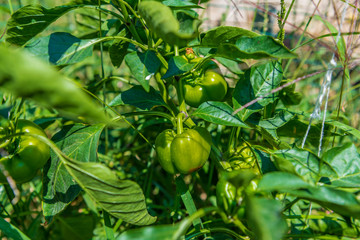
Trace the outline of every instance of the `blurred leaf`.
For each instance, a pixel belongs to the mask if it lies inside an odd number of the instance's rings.
[[[323,154],[322,160],[327,163],[331,166],[331,171],[325,171],[328,169],[321,169],[321,176],[329,178],[330,182],[329,184],[332,186],[348,188],[360,188],[360,155],[357,150],[357,149],[353,143],[348,143],[340,147],[336,147],[332,148]]]
[[[129,104],[139,108],[143,110],[149,110],[155,106],[164,106],[166,105],[163,99],[159,93],[152,87],[151,86],[149,92],[147,92],[140,86],[135,86],[130,89],[123,92],[115,97],[109,104],[111,106],[116,106],[125,104]]]
[[[221,26],[210,30],[202,35],[201,46],[207,48],[214,48],[209,52],[217,56],[227,58],[234,60],[251,59],[257,59],[274,57],[277,58],[295,58],[297,55],[293,53],[283,45],[272,37],[255,33],[241,28],[226,26]]]
[[[309,185],[294,175],[287,173],[274,172],[266,174],[260,182],[257,190],[268,191],[270,192],[275,191],[292,194],[296,197],[316,202],[322,206],[331,209],[339,214],[351,217],[360,218],[360,204],[352,193],[347,192],[328,187],[320,186],[313,186]]]
[[[91,98],[82,91],[76,84],[60,74],[60,73],[50,66],[39,60],[20,50],[16,51],[5,47],[0,47],[0,88],[4,89],[18,97],[26,98],[30,98],[46,106],[52,107],[58,110],[64,115],[75,118],[82,117],[89,121],[95,121],[106,122],[108,120],[100,106],[96,105]]]
[[[282,68],[279,62],[272,61],[261,65],[254,66],[247,70],[237,83],[233,93],[233,99],[234,109],[237,109],[246,104],[259,97],[264,96],[269,93],[274,89],[278,87],[282,79]],[[275,101],[278,97],[278,92],[270,95],[249,106],[238,113],[239,117],[244,121],[253,113],[261,110],[267,105]]]
[[[149,92],[150,88],[150,84],[149,83],[151,78],[156,72],[159,68],[161,64],[160,60],[157,57],[154,51],[146,51],[145,53],[135,52],[130,53],[125,56],[125,61],[131,72],[139,83],[140,83],[147,92]]]
[[[13,225],[6,221],[2,218],[0,216],[0,229],[1,231],[5,236],[14,240],[31,240],[26,235]]]
[[[187,0],[166,0],[162,1],[163,4],[170,7],[174,9],[180,9],[197,8],[202,8],[202,7]]]
[[[119,240],[132,240],[136,239],[147,240],[159,239],[164,240],[174,240],[174,236],[176,232],[179,228],[180,227],[179,223],[174,225],[164,225],[152,226],[128,230],[121,234],[119,238],[116,239]]]
[[[44,166],[43,185],[43,213],[48,222],[50,222],[54,216],[60,212],[77,197],[81,190],[80,186],[75,182],[73,178],[68,172],[61,160],[52,151],[51,156],[51,160]],[[76,124],[74,125],[68,125],[63,127],[61,131],[54,135],[52,139],[60,150],[69,157],[82,162],[97,162],[97,149],[100,135],[105,125],[96,125],[88,126],[81,124]]]
[[[247,197],[246,200],[246,216],[248,220],[251,229],[255,235],[254,239],[263,240],[277,240],[281,239],[286,232],[287,226],[286,222],[281,215],[282,207],[280,202],[275,200],[266,199],[257,197]]]
[[[272,191],[276,191],[287,192],[288,190],[292,190],[309,187],[311,185],[298,176],[290,173],[284,172],[270,172],[272,173],[265,174],[259,182],[258,184],[257,191],[267,191],[271,192]]]
[[[138,8],[140,16],[143,17],[149,29],[166,42],[172,45],[182,46],[187,44],[187,42],[196,37],[197,29],[196,25],[193,33],[188,33],[180,32],[180,26],[179,22],[175,17],[169,7],[159,2],[155,1],[141,1]]]
[[[309,187],[304,189],[290,190],[286,192],[300,198],[306,199],[317,203],[324,207],[329,208],[334,211],[342,215],[356,218],[360,218],[360,203],[353,194],[345,191],[339,190],[333,188],[327,187],[321,186],[323,187]]]
[[[62,240],[63,239],[70,240],[85,240],[92,239],[93,235],[93,231],[96,223],[94,217],[90,215],[85,215],[84,214],[75,216],[60,217],[58,222],[55,224],[60,228]]]
[[[129,43],[119,39],[115,39],[109,48],[109,51],[110,59],[114,67],[120,67],[121,63],[122,63],[124,58],[127,53],[127,48],[128,50]],[[130,33],[128,29],[126,28],[122,29],[117,35],[117,36],[126,37],[130,37]]]
[[[230,106],[225,103],[221,102],[215,102],[209,101],[211,102],[206,102],[202,103],[196,111],[191,114],[191,116],[196,117],[198,117],[210,122],[221,125],[230,126],[238,126],[240,127],[251,128],[248,126],[236,116],[232,115],[233,110]]]
[[[190,63],[182,57],[180,56],[173,56],[169,61],[168,65],[168,69],[167,71],[162,78],[165,79],[174,76],[182,74],[191,70],[195,65],[195,63]]]
[[[148,225],[153,223],[156,221],[156,217],[152,217],[147,210],[145,201],[145,197],[141,188],[137,183],[129,180],[120,180],[115,173],[103,164],[90,162],[85,163],[68,159],[64,162],[66,168],[76,180],[76,181],[89,196],[103,209],[113,216],[121,219],[126,222],[136,225]]]
[[[352,239],[357,239],[360,235],[359,227],[355,224],[353,223],[349,223],[342,219],[338,218],[329,217],[323,216],[323,218],[321,219],[309,219],[308,224],[312,231],[316,233],[326,234],[338,236],[342,239],[348,239],[344,236],[351,238]]]
[[[94,40],[83,40],[79,39],[68,33],[62,32],[51,33],[49,36],[39,38],[27,44],[25,48],[33,55],[46,61],[50,62],[55,65],[67,65],[79,62],[88,57],[92,55],[93,50]]]

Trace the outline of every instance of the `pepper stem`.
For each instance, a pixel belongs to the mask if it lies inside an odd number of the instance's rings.
[[[186,115],[182,112],[180,112],[177,116],[177,134],[182,134],[183,132],[183,120],[185,116]]]

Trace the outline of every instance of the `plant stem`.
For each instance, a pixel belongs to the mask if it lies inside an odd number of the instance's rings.
[[[187,186],[183,179],[183,177],[182,175],[178,175],[180,176],[176,177],[176,186],[179,193],[181,197],[187,211],[189,215],[192,215],[197,212],[197,210],[194,202]],[[200,218],[197,218],[192,221],[192,222],[194,226],[197,230],[199,230],[203,228],[203,226],[202,222]]]
[[[13,12],[13,9],[11,0],[8,0],[8,4],[10,9],[10,13],[12,16]]]
[[[113,240],[115,239],[113,229],[111,225],[110,217],[108,213],[104,210],[103,211],[103,216],[105,225],[104,226],[107,238],[107,240]]]

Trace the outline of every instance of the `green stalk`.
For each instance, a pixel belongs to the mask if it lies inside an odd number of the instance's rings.
[[[125,20],[128,27],[131,33],[138,42],[143,43],[140,37],[137,32],[133,22],[132,22],[127,10],[123,1],[119,1],[120,7]],[[129,9],[133,9],[129,6],[131,5],[128,5]]]
[[[11,0],[8,0],[8,4],[10,9],[10,13],[12,16],[13,12],[13,9]]]
[[[180,112],[177,116],[177,134],[179,135],[183,133],[183,119],[185,115],[183,112]]]
[[[103,211],[103,216],[105,225],[104,226],[107,238],[107,240],[115,240],[113,228],[112,228],[109,214],[104,210]]]
[[[176,186],[179,193],[187,211],[189,215],[192,215],[197,212],[197,210],[195,204],[187,186],[183,179],[183,176],[181,175],[177,177],[176,176],[175,182],[176,180]],[[194,226],[197,230],[199,230],[203,228],[203,226],[202,222],[200,218],[197,218],[192,221],[192,222]]]

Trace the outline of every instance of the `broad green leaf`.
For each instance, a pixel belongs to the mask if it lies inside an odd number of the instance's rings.
[[[357,150],[357,149],[353,143],[348,143],[340,147],[336,147],[332,148],[323,154],[321,159],[327,163],[331,166],[331,171],[324,171],[327,169],[322,169],[321,176],[329,178],[330,182],[329,184],[332,186],[348,188],[360,188],[360,155]]]
[[[166,42],[172,45],[182,46],[192,39],[196,37],[197,26],[195,25],[196,31],[192,33],[186,33],[180,32],[180,26],[179,22],[175,17],[169,7],[159,2],[155,1],[143,1],[139,4],[138,8],[140,16],[143,17],[149,29]]]
[[[108,120],[100,106],[94,103],[92,99],[79,88],[77,84],[63,76],[54,68],[23,51],[19,50],[16,51],[10,48],[0,47],[0,88],[4,89],[18,97],[26,98],[30,98],[48,107],[53,107],[64,115],[75,118],[81,117],[89,121],[95,121],[106,122]]]
[[[93,50],[94,40],[82,40],[68,33],[62,32],[51,33],[49,36],[39,38],[27,44],[25,48],[33,55],[55,65],[67,65],[79,62],[88,57],[92,55]]]
[[[276,136],[276,138],[272,133],[272,132],[265,128],[260,126],[255,126],[255,128],[259,131],[263,138],[267,140],[275,149],[289,149],[290,147],[290,145],[289,144],[285,142],[280,140],[280,138]]]
[[[115,173],[103,164],[90,162],[85,163],[67,159],[65,163],[66,168],[85,192],[103,209],[113,216],[121,219],[126,222],[136,225],[148,225],[155,222],[156,218],[149,215],[145,201],[145,197],[142,190],[138,184],[129,180],[120,180]]]
[[[335,188],[320,186],[322,187],[311,187],[294,190],[289,190],[286,192],[300,198],[309,200],[317,203],[324,207],[329,208],[334,211],[342,215],[356,218],[360,218],[360,202],[356,198],[354,194],[345,191],[334,189]]]
[[[35,36],[41,32],[60,17],[69,11],[87,5],[98,5],[99,1],[95,0],[73,0],[69,4],[48,9],[45,8],[40,5],[28,5],[21,8],[15,12],[8,21],[6,28],[6,41],[12,44],[19,45],[23,45]],[[101,1],[103,3],[105,2]]]
[[[230,60],[230,59],[219,57],[215,57],[215,59],[221,63],[223,65],[230,71],[236,74],[243,74],[244,72],[240,67],[240,65],[244,64],[245,66],[245,63],[241,61]]]
[[[129,104],[139,108],[143,110],[149,110],[155,106],[165,106],[165,103],[161,95],[153,88],[151,86],[149,92],[147,92],[140,86],[135,86],[130,89],[123,92],[114,98],[109,104],[111,106],[116,106],[125,104]]]
[[[248,220],[251,229],[254,233],[255,237],[254,239],[263,240],[277,240],[282,239],[283,235],[285,234],[287,229],[287,225],[281,214],[282,210],[281,202],[275,200],[256,197],[248,197],[246,200],[246,216]]]
[[[202,103],[196,111],[191,114],[191,116],[196,117],[198,117],[210,122],[221,125],[230,126],[237,126],[246,128],[250,128],[246,124],[237,117],[232,115],[233,110],[230,106],[225,103],[221,102],[215,102],[209,101],[211,102],[206,102]]]
[[[110,59],[114,67],[120,67],[121,63],[123,62],[124,58],[127,53],[127,48],[128,50],[129,43],[119,39],[115,39],[109,48],[109,53]],[[120,31],[117,35],[117,36],[126,37],[130,37],[129,29],[125,28],[124,29]]]
[[[176,232],[179,228],[179,224],[174,224],[176,225],[164,225],[152,226],[128,230],[121,234],[119,238],[116,239],[119,240],[132,240],[136,239],[147,240],[161,239],[162,240],[174,240],[174,236]]]
[[[265,174],[260,181],[257,188],[257,191],[267,191],[271,192],[272,191],[278,191],[285,192],[289,190],[294,190],[311,186],[310,184],[306,182],[301,178],[296,175],[290,173],[284,172],[270,172],[272,173]]]
[[[283,173],[275,172],[264,175],[263,179],[259,183],[258,190],[263,191],[277,191],[291,194],[297,197],[308,200],[313,201],[321,205],[321,206],[329,208],[340,214],[351,217],[360,218],[360,203],[353,194],[345,191],[338,190],[333,188],[321,186],[313,186],[309,185],[294,175],[287,173]]]
[[[174,9],[182,9],[202,8],[202,7],[187,0],[166,0],[162,1],[163,4]]]
[[[273,93],[265,97],[264,96],[270,93],[274,89],[278,87],[282,79],[282,68],[280,63],[275,61],[271,61],[264,64],[258,66],[254,66],[247,70],[243,76],[241,77],[236,86],[233,93],[233,99],[234,109],[237,109],[257,98],[260,97],[264,97],[264,98],[253,104],[245,108],[238,113],[239,117],[244,121],[253,113],[261,110],[267,105],[275,101],[278,97],[278,93]]]
[[[261,127],[267,130],[273,137],[278,138],[276,130],[280,127],[284,125],[296,116],[295,113],[290,112],[285,110],[281,110],[272,118],[260,120],[258,124]]]
[[[253,59],[269,58],[273,57],[278,58],[294,58],[297,56],[279,42],[270,36],[262,35],[237,27],[222,26],[210,30],[202,35],[201,46],[207,48],[214,48],[210,52],[216,56],[232,59],[232,60]]]
[[[256,33],[242,28],[241,28],[230,26],[219,26],[221,27],[214,28],[202,34],[201,41],[201,45],[209,47],[217,47],[225,43],[230,43],[235,44],[237,40],[241,37],[255,37],[260,35]]]
[[[73,177],[69,174],[61,160],[52,152],[50,161],[44,166],[43,185],[44,185],[43,192],[43,212],[46,219],[50,222],[54,216],[60,212],[77,197],[81,190],[78,184],[74,181]],[[100,135],[105,125],[96,125],[88,126],[80,124],[66,126],[52,138],[52,139],[60,150],[69,157],[82,162],[97,162],[97,148]]]
[[[274,151],[271,156],[274,161],[277,168],[283,171],[292,173],[298,175],[306,180],[314,183],[319,180],[320,176],[319,177],[320,167],[320,159],[314,154],[308,151],[294,147],[296,148],[283,150]],[[329,167],[325,163],[322,167]]]
[[[3,234],[10,239],[17,240],[30,240],[30,238],[28,237],[16,227],[3,219],[3,218],[0,217],[0,229]]]
[[[219,45],[215,54],[217,56],[233,59],[239,59],[237,60],[246,59],[252,59],[275,58],[284,59],[295,58],[298,56],[289,50],[283,45],[279,42],[273,38],[269,36],[258,36],[256,37],[242,37],[237,40],[235,44],[228,44],[226,43]]]
[[[160,66],[161,64],[160,60],[157,57],[154,51],[147,51],[143,53],[137,52],[133,52],[125,56],[125,61],[131,72],[139,83],[140,83],[147,92],[150,90],[150,86],[149,82],[151,78],[156,72]]]
[[[168,65],[168,69],[167,71],[162,78],[165,79],[174,76],[182,74],[191,70],[195,65],[195,63],[190,63],[182,57],[180,56],[173,56],[169,61]]]
[[[360,139],[360,132],[359,130],[352,127],[348,125],[338,121],[332,120],[326,120],[326,124],[327,124],[342,130],[343,131],[348,134],[350,134],[359,139]]]

